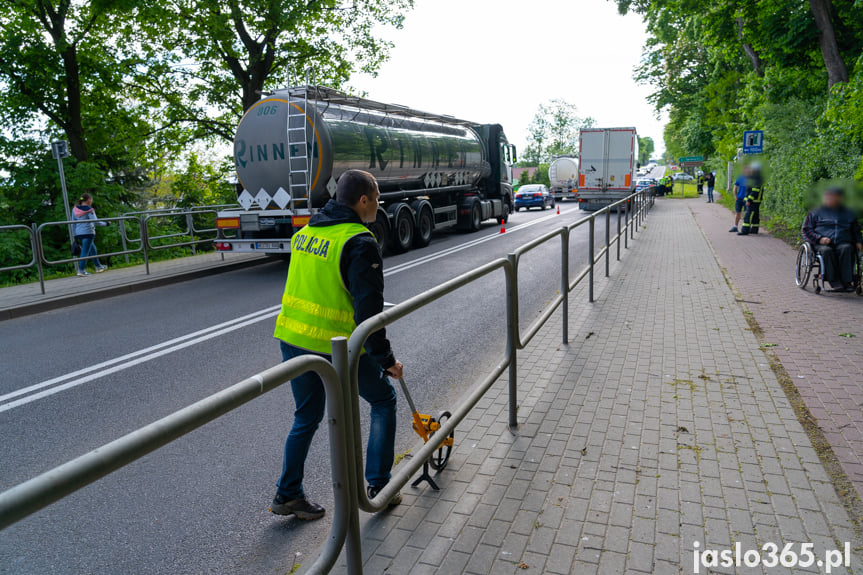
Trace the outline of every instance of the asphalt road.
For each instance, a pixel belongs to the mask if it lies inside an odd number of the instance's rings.
[[[281,361],[277,343],[272,339],[273,311],[280,300],[286,272],[284,263],[274,263],[2,322],[0,326],[0,490],[9,488]],[[286,573],[294,563],[305,563],[329,532],[329,518],[310,524],[271,515],[267,510],[280,469],[283,443],[292,421],[293,399],[286,385],[24,520],[0,533],[0,574],[67,574]],[[504,282],[500,271],[390,326],[389,333],[419,408],[433,413],[452,405],[471,383],[488,371],[505,348]],[[385,259],[386,300],[396,303],[487,262],[544,233],[586,215],[570,203],[562,203],[560,216],[551,211],[520,212],[512,216],[505,235],[491,222],[475,234],[438,233],[429,247]],[[523,256],[520,279],[522,330],[559,290],[559,242],[554,241]],[[332,504],[326,431],[317,435],[306,466],[306,495],[328,507]],[[575,275],[587,262],[587,226],[582,226],[571,238],[571,276]],[[400,399],[397,453],[416,445],[405,402]],[[604,217],[596,225],[596,249],[604,245]],[[456,437],[456,451],[469,450]]]

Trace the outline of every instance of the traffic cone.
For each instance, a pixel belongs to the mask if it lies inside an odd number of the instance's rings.
[[[557,208],[557,215],[560,215],[560,208],[558,203]]]
[[[506,232],[505,227],[505,222],[502,218],[501,221],[501,225],[500,232],[498,233],[502,234]]]

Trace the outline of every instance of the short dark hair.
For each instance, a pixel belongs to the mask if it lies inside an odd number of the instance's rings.
[[[338,180],[335,198],[338,203],[348,206],[354,206],[359,202],[362,196],[371,196],[377,188],[377,184],[374,176],[366,171],[351,169],[342,173]]]
[[[83,203],[88,201],[92,199],[92,196],[88,193],[82,193],[79,199],[79,203]]]
[[[824,190],[825,194],[844,196],[845,191],[842,187],[838,186],[829,186]]]

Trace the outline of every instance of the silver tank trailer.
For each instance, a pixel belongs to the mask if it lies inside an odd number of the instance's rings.
[[[489,168],[482,140],[469,125],[454,119],[450,123],[443,117],[416,117],[409,113],[387,113],[386,108],[396,108],[357,98],[347,103],[335,103],[331,99],[308,100],[310,111],[305,113],[305,98],[277,93],[258,102],[247,111],[237,128],[234,144],[234,156],[238,177],[244,188],[254,196],[262,189],[273,197],[280,187],[289,192],[289,172],[292,161],[295,170],[303,170],[301,142],[305,137],[301,130],[293,130],[289,142],[289,128],[303,128],[303,122],[308,123],[306,147],[309,158],[311,185],[311,208],[321,208],[331,196],[339,176],[348,169],[367,170],[376,177],[383,197],[424,195],[438,188],[453,186],[464,188],[475,186],[482,176],[488,176]],[[300,173],[294,176],[294,196],[296,201],[305,195],[297,185],[305,182]],[[306,207],[304,200],[299,206]]]

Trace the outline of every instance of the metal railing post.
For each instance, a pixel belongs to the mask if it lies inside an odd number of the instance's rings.
[[[121,241],[122,249],[125,253],[128,250],[126,237],[125,222],[124,220],[119,220],[119,229],[121,237]],[[129,257],[128,253],[124,254],[125,262],[129,264]]]
[[[624,248],[628,250],[629,226],[629,202],[627,201],[622,204],[624,211],[624,232],[623,236],[624,242]]]
[[[594,302],[594,244],[595,220],[595,216],[591,216],[589,223],[589,251],[588,255],[589,261],[589,302]]]
[[[37,231],[38,225],[34,223],[31,224],[32,230],[31,242],[34,258],[36,261],[38,275],[40,283],[41,294],[46,295],[43,265],[41,238]]]
[[[568,318],[569,286],[569,227],[564,227],[561,237],[562,241],[561,252],[561,293],[563,298],[562,303],[562,341],[563,345],[568,345]]]
[[[609,277],[610,273],[610,208],[607,207],[606,210],[605,233],[605,244],[606,248],[605,255],[605,277]]]
[[[337,505],[327,546],[308,573],[313,574],[329,572],[337,559],[342,546],[345,545],[348,574],[355,575],[362,575],[362,557],[356,475],[357,471],[353,454],[353,427],[352,391],[347,339],[342,336],[331,339],[332,361],[340,382],[342,412],[341,435],[336,442],[331,441],[331,457],[337,457],[342,465],[342,472],[333,471],[333,480],[334,494],[342,493],[343,497],[336,502],[345,505],[343,510]]]
[[[190,237],[190,241],[194,242],[194,228],[192,214],[189,210],[186,215],[187,230]],[[192,254],[196,256],[196,246],[193,242],[191,245]]]
[[[507,329],[507,353],[509,357],[509,426],[512,430],[518,427],[517,412],[517,353],[519,336],[518,281],[518,258],[516,254],[511,253],[506,257],[511,266],[511,272],[506,283],[506,295],[507,305],[506,309]]]
[[[149,248],[149,240],[147,230],[147,226],[148,216],[145,215],[139,219],[140,236],[142,243],[142,248],[145,265],[145,274],[150,275],[149,256],[148,252]]]
[[[634,226],[635,218],[635,208],[633,200],[628,201],[632,206],[631,214],[630,212],[629,217],[629,224],[628,226],[630,234],[630,239],[634,240],[635,230],[635,224]],[[629,209],[628,212],[629,214]]]
[[[620,261],[621,245],[621,226],[622,206],[618,204],[617,211],[617,230],[616,243],[617,261]]]

